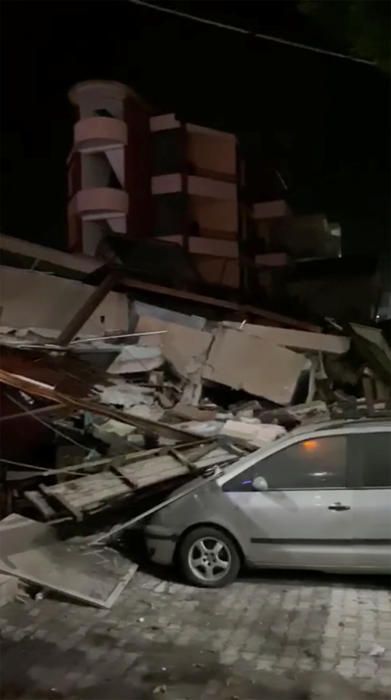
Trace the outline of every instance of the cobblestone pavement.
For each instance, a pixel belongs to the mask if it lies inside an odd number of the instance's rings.
[[[12,603],[0,609],[1,641],[1,698],[88,700],[143,700],[161,697],[170,700],[302,700],[306,699],[349,700],[364,697],[391,697],[391,595],[384,580],[376,580],[270,573],[239,581],[227,589],[208,591],[168,582],[139,571],[111,611],[99,610],[53,599]]]

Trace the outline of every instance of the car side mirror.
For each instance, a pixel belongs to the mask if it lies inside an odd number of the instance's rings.
[[[254,479],[252,483],[254,490],[259,491],[265,491],[269,489],[268,484],[265,478],[261,476],[259,476]]]

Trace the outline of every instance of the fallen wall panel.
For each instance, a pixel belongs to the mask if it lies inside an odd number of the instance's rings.
[[[0,267],[1,284],[1,303],[2,309],[1,324],[13,328],[25,328],[29,327],[55,329],[60,331],[67,325],[74,315],[76,310],[81,307],[94,291],[94,287],[77,281],[54,276],[32,270],[28,270],[4,266]],[[125,295],[114,292],[110,292],[86,322],[79,332],[90,335],[102,335],[106,332],[119,331],[127,331],[129,322],[128,317],[128,301]]]
[[[313,332],[267,326],[249,323],[242,324],[231,322],[224,322],[224,327],[239,329],[245,334],[252,335],[279,345],[298,350],[328,352],[338,354],[342,354],[348,351],[350,346],[350,339],[345,336],[339,336],[331,334]]]
[[[207,362],[204,366],[202,372],[203,378],[228,386],[234,389],[242,389],[254,395],[265,398],[278,404],[285,405],[289,404],[293,397],[301,374],[308,366],[308,361],[304,356],[254,336],[230,329],[220,329],[216,332],[214,342],[209,352]]]
[[[14,576],[23,580],[63,594],[77,600],[104,608],[110,608],[136,571],[137,565],[130,562],[112,549],[94,549],[90,547],[90,540],[78,538],[66,541],[60,541],[53,526],[14,514],[1,521],[0,528],[0,571]]]

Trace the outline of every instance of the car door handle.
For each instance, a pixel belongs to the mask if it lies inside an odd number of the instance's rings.
[[[329,511],[330,510],[339,511],[346,511],[351,509],[350,506],[342,504],[343,503],[337,502],[328,506]]]

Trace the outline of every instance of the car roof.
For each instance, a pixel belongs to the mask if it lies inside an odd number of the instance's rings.
[[[361,418],[343,418],[326,421],[310,423],[298,427],[291,431],[289,435],[317,431],[337,429],[348,427],[351,428],[357,427],[358,430],[364,427],[377,429],[382,428],[391,429],[391,417],[385,417],[384,418],[378,417],[374,418],[366,417]]]

